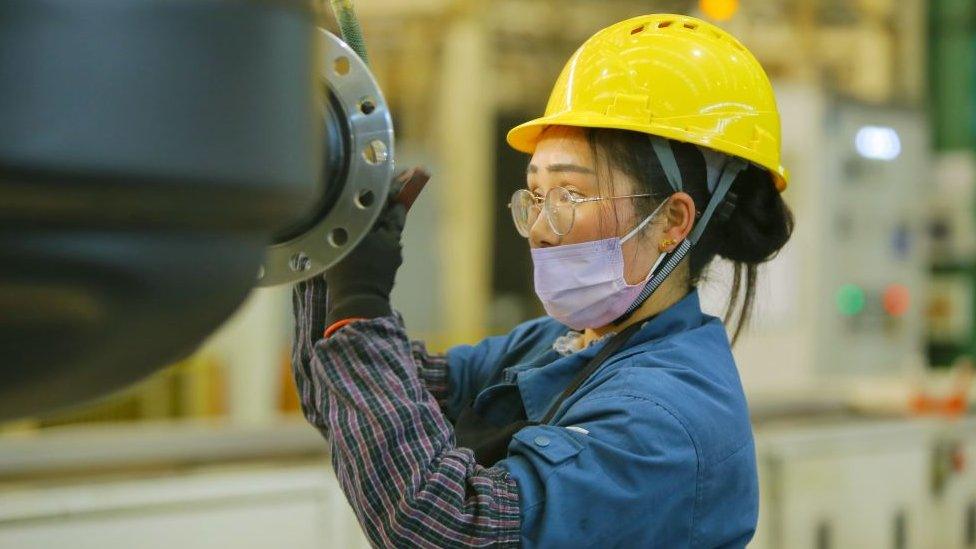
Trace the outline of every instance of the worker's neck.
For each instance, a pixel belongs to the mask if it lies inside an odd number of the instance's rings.
[[[619,333],[626,328],[654,316],[667,309],[687,295],[690,290],[688,282],[687,262],[682,262],[661,286],[626,320],[618,324],[610,324],[602,327],[585,329],[582,336],[582,344],[583,348],[611,332]]]

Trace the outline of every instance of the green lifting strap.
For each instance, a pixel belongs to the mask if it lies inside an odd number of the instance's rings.
[[[331,6],[335,17],[339,26],[342,39],[357,53],[364,63],[369,65],[369,61],[361,28],[355,13],[352,0],[331,0]]]

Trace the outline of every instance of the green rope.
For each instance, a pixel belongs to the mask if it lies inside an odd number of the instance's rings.
[[[359,56],[369,66],[369,61],[366,50],[361,28],[355,14],[352,0],[330,0],[331,6],[339,26],[340,31],[342,38]]]

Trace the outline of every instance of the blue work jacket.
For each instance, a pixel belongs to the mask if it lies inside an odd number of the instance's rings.
[[[758,519],[758,486],[755,451],[746,401],[722,320],[702,313],[696,289],[675,304],[646,322],[623,348],[605,362],[562,406],[550,424],[527,427],[514,435],[506,458],[496,464],[510,472],[518,484],[521,499],[522,541],[526,547],[743,547],[752,538]],[[518,419],[522,405],[528,420],[540,421],[571,380],[605,342],[600,342],[566,357],[553,350],[553,342],[569,328],[546,316],[520,325],[507,335],[488,338],[477,345],[453,347],[448,353],[450,396],[446,411],[453,420],[468,403],[489,421],[501,425]]]

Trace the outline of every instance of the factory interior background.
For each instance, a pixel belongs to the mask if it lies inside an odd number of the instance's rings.
[[[529,249],[512,225],[506,202],[523,185],[527,156],[509,150],[503,139],[509,127],[542,113],[552,83],[575,48],[598,29],[631,16],[655,12],[688,13],[714,22],[734,34],[756,55],[772,79],[782,117],[784,162],[793,175],[784,197],[797,216],[795,236],[779,256],[762,269],[754,319],[734,350],[752,414],[760,472],[761,494],[759,528],[750,548],[844,547],[976,548],[976,423],[972,370],[976,347],[976,3],[971,0],[523,0],[363,0],[357,3],[375,75],[393,111],[399,166],[426,165],[434,176],[409,215],[404,237],[405,262],[392,297],[412,336],[436,351],[501,333],[543,312],[534,294]],[[245,305],[192,356],[119,393],[63,412],[0,425],[0,547],[126,548],[131,547],[368,547],[331,471],[325,440],[301,417],[289,366],[292,331],[290,287],[254,290]],[[732,277],[717,263],[701,286],[706,308],[718,316]],[[327,1],[318,0],[323,27],[335,29]]]

